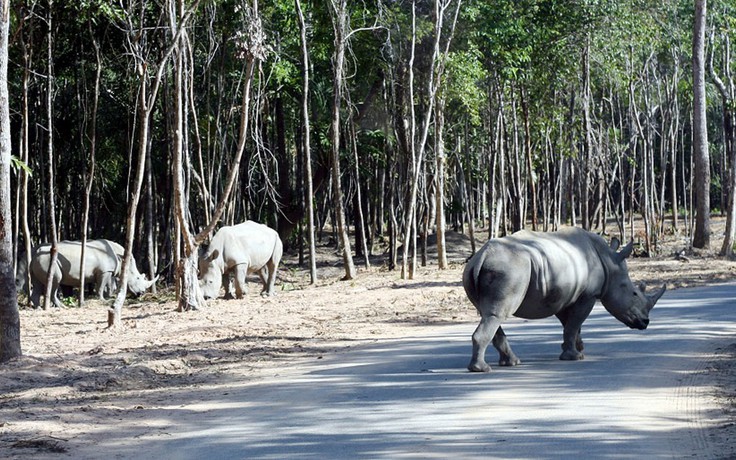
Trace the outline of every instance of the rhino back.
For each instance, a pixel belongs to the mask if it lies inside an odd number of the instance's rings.
[[[81,242],[73,241],[62,241],[57,244],[57,262],[56,266],[61,272],[60,284],[71,286],[77,286],[82,278],[80,274],[81,249]],[[88,244],[85,251],[85,281],[93,281],[96,273],[103,272],[113,272],[115,268],[115,260],[110,258],[108,254],[94,244]],[[34,278],[44,283],[51,257],[50,253],[51,245],[45,244],[36,248],[31,267]]]
[[[228,269],[236,265],[247,263],[251,271],[259,270],[272,258],[278,235],[275,231],[267,226],[251,221],[246,222],[230,227],[224,227],[214,236],[220,239],[213,238],[210,251],[215,247],[220,249],[224,266]]]
[[[587,232],[577,229],[549,233],[522,231],[507,237],[489,241],[482,251],[487,251],[481,270],[502,272],[513,281],[528,284],[526,295],[514,315],[522,318],[533,319],[547,317],[572,304],[583,295],[598,296],[605,282],[605,274],[597,252]],[[518,273],[519,260],[528,260],[528,273]]]

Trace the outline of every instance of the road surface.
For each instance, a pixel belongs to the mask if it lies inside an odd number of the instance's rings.
[[[652,312],[649,330],[629,330],[598,305],[583,327],[586,359],[578,362],[559,362],[561,328],[555,319],[531,321],[513,320],[503,326],[522,365],[512,368],[494,367],[490,375],[465,372],[470,356],[470,339],[475,323],[417,327],[415,336],[399,340],[388,340],[307,361],[261,380],[192,392],[190,405],[146,409],[145,424],[124,428],[94,451],[111,453],[112,458],[221,459],[328,459],[359,458],[566,459],[572,458],[625,459],[720,458],[705,429],[724,421],[711,396],[711,383],[703,371],[716,348],[736,341],[736,284],[667,292]],[[495,350],[489,348],[488,363],[496,362]],[[77,459],[92,452],[75,451]]]

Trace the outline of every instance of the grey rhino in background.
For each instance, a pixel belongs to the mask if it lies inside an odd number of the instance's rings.
[[[240,299],[247,290],[247,283],[246,278],[248,274],[258,272],[263,283],[262,296],[270,296],[274,294],[274,285],[283,250],[282,242],[277,232],[265,225],[252,221],[247,221],[240,224],[222,227],[216,232],[208,246],[202,248],[199,261],[200,288],[205,299],[215,298],[219,295],[224,279],[227,283],[230,274],[234,275],[235,283],[235,296]]]
[[[96,293],[101,300],[106,294],[110,294],[115,290],[120,273],[125,248],[115,242],[103,239],[87,241],[87,245],[85,253],[85,284],[94,284]],[[61,308],[62,304],[58,296],[59,286],[79,287],[81,278],[79,270],[80,266],[82,244],[78,241],[62,241],[57,244],[58,255],[57,260],[52,272],[51,298],[55,306]],[[33,250],[30,267],[32,285],[31,296],[31,303],[36,307],[40,306],[40,297],[45,294],[48,271],[51,257],[50,250],[51,244],[42,244]],[[132,257],[128,270],[128,291],[134,295],[140,295],[153,285],[159,277],[149,280],[138,271],[135,261]],[[25,263],[20,262],[23,258],[19,258],[18,270],[16,276],[16,285],[25,278]]]
[[[521,231],[507,237],[489,240],[468,262],[463,272],[463,284],[468,297],[480,314],[481,320],[472,336],[473,350],[468,370],[478,372],[489,372],[491,367],[485,362],[485,349],[491,341],[500,354],[499,366],[513,366],[521,363],[510,347],[501,324],[511,316],[529,319],[538,319],[555,315],[563,325],[562,360],[583,360],[583,344],[580,334],[581,326],[599,299],[608,312],[630,328],[642,330],[648,326],[650,311],[666,289],[666,285],[652,295],[646,295],[644,285],[634,286],[629,277],[625,259],[632,253],[633,241],[617,253],[620,243],[615,237],[609,246],[602,237],[578,228],[549,233]]]

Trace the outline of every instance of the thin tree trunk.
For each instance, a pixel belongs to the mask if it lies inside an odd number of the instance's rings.
[[[435,119],[436,124],[435,129],[435,203],[436,209],[435,216],[437,253],[438,261],[438,269],[448,269],[448,263],[446,251],[445,230],[446,224],[445,219],[444,200],[445,178],[445,165],[446,159],[444,145],[444,98],[437,103]]]
[[[52,18],[53,0],[49,0],[47,22],[48,29],[47,38],[47,90],[46,105],[48,121],[47,130],[48,142],[47,146],[48,174],[48,203],[50,239],[51,246],[50,251],[50,259],[47,273],[45,297],[43,307],[45,311],[51,304],[52,281],[54,273],[53,267],[56,265],[58,258],[57,247],[58,237],[56,224],[54,172],[53,137],[53,55],[52,28]]]
[[[344,280],[355,279],[356,271],[353,261],[351,248],[345,216],[341,179],[340,154],[340,109],[342,102],[342,96],[344,73],[344,62],[347,33],[347,23],[348,17],[347,0],[330,0],[330,4],[333,15],[333,23],[334,39],[333,70],[334,74],[333,87],[332,117],[330,126],[331,146],[331,156],[333,195],[338,236],[341,247],[345,272]]]
[[[525,154],[527,161],[527,174],[529,186],[530,204],[531,208],[532,230],[536,232],[538,219],[537,208],[537,193],[532,155],[531,138],[529,111],[526,89],[522,87],[520,92],[524,123],[524,144]]]
[[[22,137],[21,144],[22,160],[27,166],[30,160],[29,123],[29,83],[31,71],[32,53],[33,49],[26,46],[24,39],[24,34],[20,34],[23,53],[23,59],[24,63],[22,89]],[[28,210],[29,206],[28,197],[28,189],[30,173],[27,169],[23,169],[22,176],[22,198],[21,213],[23,233],[25,249],[24,254],[26,267],[30,267],[32,252],[31,234],[28,217]],[[25,294],[30,300],[31,286],[31,271],[27,270],[25,284],[26,291]]]
[[[102,69],[99,45],[95,36],[91,28],[91,22],[88,22],[88,26],[93,45],[95,49],[96,63],[95,84],[90,125],[88,136],[90,152],[89,157],[89,167],[88,171],[85,175],[84,184],[85,189],[81,229],[81,242],[80,273],[84,274],[86,269],[85,264],[90,201],[90,197],[94,181],[96,161],[96,127],[100,87],[101,73]],[[85,291],[85,276],[80,276],[79,301],[80,308],[84,305]]]
[[[11,207],[12,197],[10,189],[11,157],[10,118],[10,111],[7,74],[8,64],[8,35],[10,18],[9,13],[10,0],[0,0],[0,363],[22,356],[21,341],[21,331],[14,277],[13,265],[12,220]]]
[[[311,133],[309,115],[309,85],[310,81],[309,68],[309,56],[307,39],[306,34],[306,25],[302,9],[300,0],[295,0],[296,7],[298,15],[300,31],[300,37],[302,56],[302,73],[303,83],[302,106],[303,142],[303,146],[305,169],[306,187],[305,198],[308,218],[307,229],[309,245],[310,267],[310,284],[314,285],[317,281],[316,254],[315,230],[314,217],[314,197],[311,152]]]
[[[724,143],[724,155],[728,163],[728,177],[727,181],[729,192],[728,197],[724,202],[727,218],[724,239],[719,255],[730,257],[734,255],[734,245],[736,238],[736,148],[736,128],[733,121],[736,116],[733,104],[736,97],[736,88],[731,73],[730,63],[731,58],[729,34],[723,34],[724,45],[723,58],[723,67],[725,82],[715,70],[713,64],[713,56],[711,52],[708,61],[708,71],[721,96],[722,102],[723,118],[722,123]],[[714,36],[711,35],[711,43]]]

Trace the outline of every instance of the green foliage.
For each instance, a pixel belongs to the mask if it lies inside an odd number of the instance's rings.
[[[485,104],[486,96],[481,86],[486,80],[487,74],[482,62],[483,56],[477,48],[470,49],[451,53],[448,57],[447,66],[447,96],[450,101],[457,101],[474,125],[480,124],[480,108]]]
[[[19,159],[15,156],[11,154],[11,163],[13,170],[17,173],[22,170],[30,176],[33,176],[31,168],[23,161]]]

